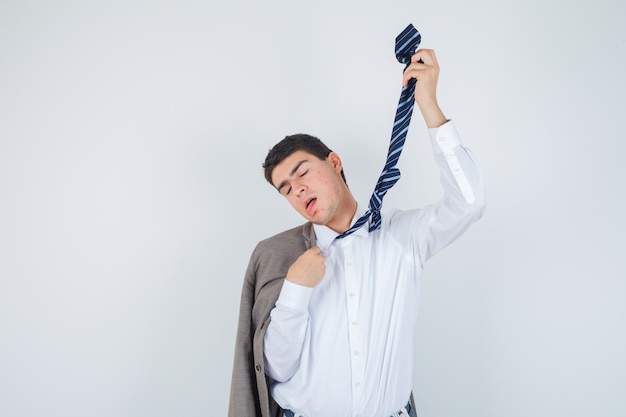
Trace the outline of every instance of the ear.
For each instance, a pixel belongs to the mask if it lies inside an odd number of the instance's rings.
[[[336,173],[336,174],[340,175],[342,168],[343,170],[342,162],[338,154],[334,152],[330,152],[327,158],[327,160],[331,165]]]

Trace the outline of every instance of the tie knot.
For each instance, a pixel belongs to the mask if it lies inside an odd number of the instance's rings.
[[[395,51],[397,59],[400,63],[408,65],[410,62],[411,56],[415,53],[421,42],[421,36],[417,29],[410,23],[396,38]]]

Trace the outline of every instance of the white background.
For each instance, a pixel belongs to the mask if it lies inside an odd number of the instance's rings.
[[[393,39],[410,22],[423,34],[422,46],[435,49],[441,66],[439,102],[483,167],[489,194],[484,218],[425,267],[416,340],[415,393],[420,417],[457,416],[617,416],[626,414],[626,333],[624,135],[626,54],[625,1],[476,1],[299,2],[127,1],[1,1],[0,8],[0,416],[157,416],[215,416],[226,415],[241,283],[250,253],[257,241],[303,221],[264,181],[260,165],[270,147],[287,134],[305,132],[319,136],[343,157],[349,184],[359,200],[366,200],[383,163],[400,87],[402,66],[394,60]],[[437,201],[441,191],[422,119],[414,120],[400,166],[404,176],[385,201],[387,207],[411,208]]]

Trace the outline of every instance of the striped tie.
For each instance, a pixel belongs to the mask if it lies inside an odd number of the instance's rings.
[[[360,217],[352,227],[336,238],[342,238],[350,235],[363,226],[371,218],[369,232],[377,230],[381,227],[381,217],[380,213],[383,198],[387,192],[400,178],[400,170],[395,167],[399,159],[407,134],[414,105],[414,93],[416,81],[413,77],[402,90],[395,117],[387,159],[370,200],[368,208],[364,215]],[[395,53],[399,62],[405,64],[405,69],[409,66],[411,57],[417,49],[421,41],[421,35],[410,23],[396,39]]]

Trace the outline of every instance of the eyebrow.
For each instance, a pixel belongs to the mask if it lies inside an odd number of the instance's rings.
[[[293,176],[303,163],[308,162],[308,159],[306,159],[298,162],[295,166],[291,171],[289,175],[289,178],[293,177]],[[288,183],[288,179],[282,181],[276,189],[280,192],[281,189]]]

